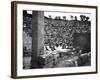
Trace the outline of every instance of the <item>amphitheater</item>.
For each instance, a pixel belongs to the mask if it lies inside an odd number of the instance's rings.
[[[51,17],[53,16],[46,17],[48,16],[44,16],[44,12],[40,11],[33,11],[33,14],[29,14],[25,11],[22,12],[24,12],[23,15],[23,52],[24,50],[23,54],[24,58],[23,59],[23,67],[24,69],[35,68],[42,68],[67,67],[87,66],[89,66],[91,65],[91,60],[90,62],[91,56],[91,49],[90,45],[91,41],[91,21],[89,21],[89,17],[83,16],[85,15],[80,15],[80,20],[77,20],[77,19],[76,15],[75,18],[71,20],[68,20],[65,16],[62,18],[61,18],[58,16],[57,16],[54,18]]]

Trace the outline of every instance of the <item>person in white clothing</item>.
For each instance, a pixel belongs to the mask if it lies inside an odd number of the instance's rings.
[[[51,49],[48,45],[47,48],[50,52],[51,50]]]

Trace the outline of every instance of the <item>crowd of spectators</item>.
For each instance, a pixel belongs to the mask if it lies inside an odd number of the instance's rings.
[[[46,18],[45,21],[45,29],[44,27],[45,35],[45,39],[44,40],[46,41],[44,41],[46,45],[49,45],[51,47],[56,45],[57,44],[63,47],[64,48],[66,46],[73,46],[73,37],[74,33],[90,33],[91,26],[90,28],[91,24],[89,20],[88,22],[89,17],[87,20],[87,17],[86,17],[81,15],[79,16],[83,18],[79,20],[76,19],[76,15],[75,18],[75,19],[70,20],[62,19],[58,17],[55,17],[55,19],[51,19],[50,17],[50,19]]]

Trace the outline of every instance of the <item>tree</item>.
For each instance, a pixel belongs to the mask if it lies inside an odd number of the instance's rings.
[[[27,15],[27,11],[25,9],[23,12],[23,15]]]
[[[52,19],[52,17],[53,16],[49,15],[49,19]]]
[[[75,20],[77,21],[77,16],[75,16]]]
[[[72,15],[70,16],[71,20],[73,20],[73,16]]]
[[[80,15],[80,20],[83,21],[83,15]]]
[[[89,19],[89,17],[86,17],[86,21],[90,20]]]
[[[63,20],[66,20],[66,16],[63,16]]]
[[[84,14],[83,16],[83,21],[85,21],[86,20],[86,16]]]
[[[61,18],[62,17],[58,16],[58,20],[61,20]]]

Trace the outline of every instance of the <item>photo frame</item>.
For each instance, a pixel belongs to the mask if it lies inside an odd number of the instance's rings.
[[[40,77],[61,76],[67,75],[71,75],[90,74],[97,73],[97,33],[98,35],[97,28],[97,6],[79,5],[66,4],[46,3],[32,2],[16,1],[12,1],[11,4],[11,77],[14,78],[21,78]]]

